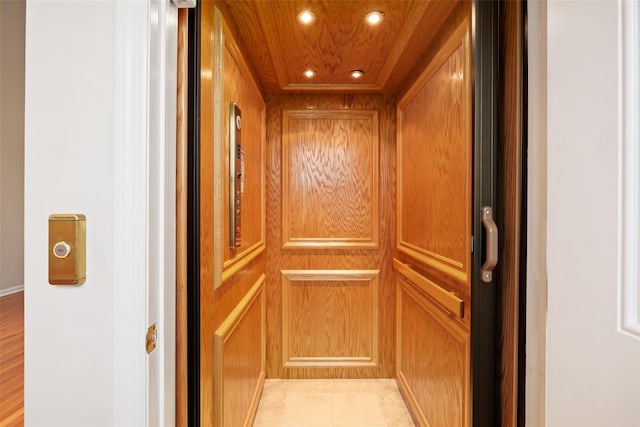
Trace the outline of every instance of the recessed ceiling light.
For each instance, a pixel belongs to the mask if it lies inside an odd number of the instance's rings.
[[[350,72],[350,76],[354,79],[358,79],[362,77],[364,75],[364,71],[363,71],[359,69],[355,69],[357,70],[353,70]]]
[[[383,21],[384,17],[384,13],[381,11],[370,11],[365,17],[365,19],[369,25],[377,25]]]
[[[298,13],[297,17],[298,21],[306,25],[312,23],[316,18],[314,14],[310,11],[308,10],[304,10]]]
[[[314,77],[316,73],[313,70],[309,69],[305,71],[303,73],[306,78],[310,78],[309,79]]]

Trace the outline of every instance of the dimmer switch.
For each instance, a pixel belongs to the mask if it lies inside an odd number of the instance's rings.
[[[86,217],[82,214],[51,214],[49,218],[49,243],[48,247],[49,271],[49,283],[53,285],[79,285],[85,282],[86,278]]]

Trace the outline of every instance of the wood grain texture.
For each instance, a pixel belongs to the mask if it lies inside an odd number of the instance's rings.
[[[240,30],[238,34],[258,72],[261,83],[267,93],[286,91],[375,91],[394,92],[435,35],[442,21],[457,5],[458,1],[422,1],[416,0],[402,1],[384,0],[348,1],[340,0],[318,1],[264,1],[226,0],[226,6]],[[364,17],[370,10],[382,10],[385,14],[384,22],[374,28],[366,24]],[[296,16],[303,9],[311,9],[318,19],[313,23],[304,27],[297,21]],[[361,69],[366,72],[360,80],[355,81],[348,76],[352,69]],[[315,70],[317,74],[311,81],[303,77],[303,71],[309,68]]]
[[[433,275],[448,277],[458,283],[452,290],[467,299],[470,293],[471,247],[471,190],[472,132],[469,23],[464,21],[442,47],[420,77],[398,104],[398,202],[397,206],[398,226],[398,250],[421,265]]]
[[[267,104],[267,151],[267,288],[267,378],[354,378],[391,377],[395,375],[395,295],[392,266],[395,219],[393,209],[395,201],[395,101],[393,97],[370,95],[276,95],[269,98]],[[380,195],[379,206],[379,248],[367,249],[282,249],[283,236],[282,225],[282,168],[283,110],[313,110],[317,111],[354,110],[378,111],[379,129],[379,181]],[[310,272],[317,270],[379,270],[378,293],[378,366],[350,367],[287,367],[283,366],[282,329],[283,298],[281,270],[298,270]]]
[[[282,202],[283,246],[289,248],[375,248],[378,244],[379,217],[378,212],[378,155],[379,147],[377,111],[357,110],[285,110],[283,114],[282,163]]]
[[[234,57],[224,45],[223,34],[228,47],[234,38],[224,23],[222,13],[215,8],[216,2],[205,0],[201,4],[200,135],[200,296],[200,345],[201,357],[200,368],[201,376],[200,381],[201,427],[215,426],[215,419],[224,419],[224,414],[217,413],[215,406],[217,388],[224,379],[224,375],[215,375],[214,337],[216,331],[265,272],[265,256],[263,251],[221,282],[224,253],[222,249],[227,242],[224,235],[223,213],[225,208],[223,196],[223,183],[226,158],[221,147],[224,134],[222,107],[224,92],[224,54]],[[257,97],[255,79],[245,68],[241,80],[233,81],[234,85],[247,87],[237,90]],[[264,172],[264,163],[259,163],[256,170],[247,170],[254,176],[261,176]],[[262,121],[261,114],[254,113],[252,120]],[[246,398],[251,400],[253,391],[246,391]],[[253,214],[256,218],[260,218],[260,208]]]
[[[397,195],[397,245],[399,261],[410,266],[410,274],[397,275],[397,373],[399,385],[417,425],[433,427],[469,427],[471,402],[470,343],[471,313],[471,287],[472,125],[470,10],[468,3],[460,3],[444,23],[412,73],[411,83],[404,88],[398,106]],[[452,314],[450,309],[458,307],[455,303],[446,311],[447,304],[459,300],[465,305],[463,317]],[[454,298],[443,298],[448,294]]]
[[[216,425],[225,427],[248,426],[252,425],[264,381],[264,346],[265,340],[264,317],[266,308],[264,294],[265,275],[261,275],[257,281],[215,332],[215,351],[214,355],[215,375],[221,381],[216,381],[215,397],[216,417]]]
[[[217,191],[222,195],[223,205],[221,231],[223,238],[217,252],[223,254],[223,265],[221,281],[230,275],[224,272],[256,251],[264,250],[265,244],[265,140],[265,104],[260,91],[253,77],[250,73],[250,68],[236,44],[226,23],[223,20],[221,36],[223,40],[222,75],[222,103],[219,111],[213,112],[221,117],[221,144],[215,148],[223,151],[219,155],[223,162],[223,167],[218,171],[222,173],[218,182],[223,187]],[[244,154],[245,171],[241,188],[242,224],[242,245],[234,250],[228,246],[229,220],[229,132],[229,106],[232,102],[237,104],[242,112],[242,139],[241,143]]]
[[[460,318],[464,318],[464,301],[451,292],[449,292],[432,281],[423,276],[414,270],[409,266],[395,259],[393,263],[395,271],[403,276],[430,298],[444,309],[449,311],[452,314]]]
[[[0,427],[16,427],[24,425],[24,292],[18,292],[0,298]]]
[[[178,14],[178,42],[177,79],[176,168],[176,427],[186,427],[188,423],[188,365],[187,348],[188,324],[187,285],[188,281],[187,262],[187,240],[188,214],[187,210],[188,202],[187,198],[188,190],[188,122],[187,118],[188,106],[188,9],[179,9]]]
[[[497,209],[497,217],[501,219],[499,249],[500,268],[497,277],[498,311],[499,394],[502,427],[524,426],[524,376],[518,372],[523,369],[519,362],[525,357],[519,354],[519,338],[522,334],[520,322],[520,292],[523,281],[520,267],[523,262],[523,248],[527,246],[521,240],[521,230],[523,222],[523,94],[523,15],[521,2],[502,2],[500,9],[500,54],[499,65],[501,77],[499,81],[498,126],[498,173],[499,193],[503,195]]]
[[[409,281],[399,278],[397,290],[398,312],[397,326],[398,354],[397,358],[399,387],[418,426],[429,427],[470,427],[470,333],[468,327],[434,304]]]
[[[283,365],[287,367],[340,366],[376,366],[378,359],[378,270],[343,270],[339,271],[325,270],[282,270],[283,311]]]

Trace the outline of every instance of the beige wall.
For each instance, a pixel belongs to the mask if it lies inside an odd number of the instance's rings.
[[[25,12],[25,0],[2,0],[0,4],[0,295],[21,289],[23,285],[24,255],[23,243],[24,229],[24,90]]]

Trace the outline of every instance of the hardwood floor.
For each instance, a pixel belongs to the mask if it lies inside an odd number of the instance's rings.
[[[24,292],[19,292],[0,298],[0,427],[19,426],[24,425]]]

